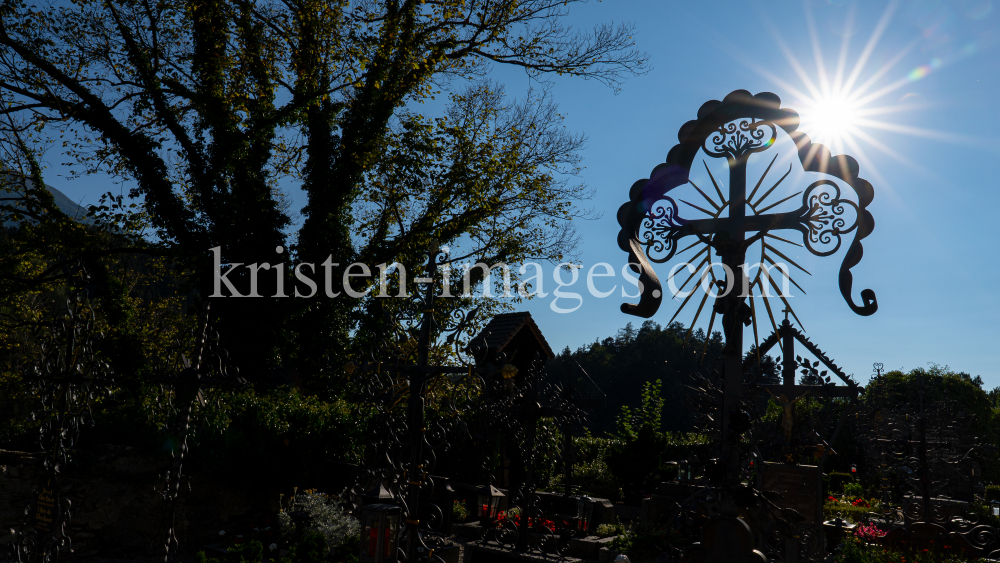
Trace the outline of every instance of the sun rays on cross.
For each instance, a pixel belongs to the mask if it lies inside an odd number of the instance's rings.
[[[798,130],[807,134],[813,142],[827,146],[834,155],[849,154],[858,161],[865,177],[887,190],[893,204],[906,206],[878,166],[901,165],[920,171],[925,167],[894,146],[893,137],[905,136],[966,145],[982,145],[982,139],[912,125],[917,114],[932,107],[908,88],[952,61],[935,59],[910,71],[914,52],[919,53],[922,37],[901,41],[888,34],[902,1],[892,0],[885,6],[862,47],[854,33],[860,2],[846,8],[845,28],[836,50],[827,46],[827,54],[837,52],[835,59],[827,59],[810,4],[803,3],[809,47],[791,46],[782,33],[764,17],[770,36],[786,64],[767,68],[760,62],[750,59],[738,49],[730,50],[741,63],[772,83],[777,91],[801,117]],[[803,324],[779,286],[781,279],[762,270],[764,264],[799,292],[806,293],[795,276],[812,273],[789,257],[795,255],[787,245],[800,248],[804,245],[767,232],[747,257],[747,263],[758,262],[757,272],[748,271],[749,287],[747,303],[751,306],[754,341],[760,343],[758,312],[765,313],[772,329],[777,330],[776,313],[785,308],[803,331]],[[685,311],[695,311],[688,330],[688,338],[698,322],[708,320],[708,338],[712,336],[717,314],[709,301],[710,291],[687,291],[702,286],[724,285],[725,276],[713,269],[711,244],[702,237],[677,252],[678,263],[687,266],[671,270],[667,279],[672,297],[680,303],[669,322],[676,320]],[[803,194],[802,189],[787,186],[797,180],[789,178],[798,162],[793,151],[784,150],[785,158],[773,157],[747,197],[747,215],[761,215]],[[677,201],[691,213],[717,219],[725,216],[729,205],[723,187],[703,160],[709,183],[695,178],[689,180],[690,191]]]
[[[667,286],[675,299],[684,299],[667,324],[674,321],[696,295],[702,294],[685,339],[689,338],[713,292],[708,291],[688,291],[701,284],[703,288],[716,287],[722,282],[713,269],[711,244],[702,237],[676,253],[678,263],[695,265],[693,271],[689,268],[674,269],[667,277]],[[752,314],[752,323],[755,344],[760,341],[757,317],[757,300],[763,304],[772,328],[778,331],[771,300],[778,299],[802,328],[801,322],[786,297],[787,293],[763,267],[758,267],[756,273],[747,272],[749,280],[747,292]],[[776,241],[799,247],[803,245],[770,233],[765,233],[761,241],[758,265],[766,265],[773,272],[778,272],[801,292],[806,293],[796,281],[786,264],[791,265],[808,275],[812,274],[774,246],[772,242]],[[802,189],[774,201],[767,200],[792,172],[792,165],[764,191],[758,195],[770,171],[780,155],[776,153],[747,197],[747,205],[754,215],[762,215],[773,208],[802,194]],[[679,201],[714,219],[720,218],[728,207],[729,201],[704,159],[702,163],[712,183],[714,195],[710,195],[692,180],[687,183],[705,200],[702,206],[679,197]],[[711,336],[718,313],[711,307],[707,336]],[[689,274],[682,284],[677,288],[675,278],[683,272]],[[688,285],[693,279],[698,279],[694,286],[688,289]],[[703,345],[702,356],[707,349],[708,337]]]

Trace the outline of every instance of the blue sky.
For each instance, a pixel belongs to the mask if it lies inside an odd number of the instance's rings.
[[[620,313],[621,296],[621,267],[628,258],[617,246],[616,212],[634,181],[647,177],[675,143],[678,127],[695,116],[700,104],[738,89],[778,94],[784,106],[800,109],[815,102],[808,83],[823,91],[824,74],[831,84],[851,82],[869,115],[854,114],[853,145],[843,149],[861,162],[861,176],[873,183],[875,230],[865,241],[865,257],[855,269],[855,299],[862,287],[875,290],[881,308],[871,317],[856,316],[841,299],[836,276],[844,253],[820,259],[803,252],[792,256],[813,274],[795,278],[809,294],[795,296],[792,303],[810,338],[847,371],[866,381],[876,360],[890,369],[922,367],[934,362],[984,377],[987,389],[1000,385],[998,341],[1000,250],[993,225],[1000,205],[996,163],[1000,158],[1000,96],[1000,0],[937,1],[931,0],[878,1],[798,0],[699,2],[664,0],[611,0],[575,7],[571,22],[584,28],[605,21],[635,21],[637,46],[650,54],[650,73],[629,79],[618,94],[597,82],[558,78],[552,86],[568,129],[588,135],[581,179],[595,189],[595,197],[586,204],[602,216],[579,224],[584,272],[597,262],[611,263],[619,273],[614,280],[601,280],[599,289],[619,288],[603,300],[585,294],[582,307],[567,315],[551,311],[551,296],[517,305],[530,311],[553,348],[576,347],[643,320]],[[68,183],[53,173],[45,179],[77,202],[93,203],[108,186],[95,177]],[[493,77],[504,82],[510,95],[521,95],[533,84],[521,71],[498,68]],[[653,320],[665,325],[678,306],[666,300]],[[570,291],[586,293],[585,275]],[[688,325],[694,308],[677,318]],[[707,327],[708,316],[703,314],[697,326]],[[761,323],[761,339],[771,331]]]
[[[1000,3],[918,0],[895,2],[863,1],[680,2],[659,0],[608,2],[587,5],[575,13],[580,24],[612,19],[637,22],[637,44],[651,55],[652,71],[628,81],[617,95],[594,82],[560,81],[553,89],[569,128],[588,134],[582,178],[597,191],[591,203],[604,217],[580,225],[584,267],[603,260],[620,268],[627,256],[616,245],[616,212],[634,181],[647,177],[675,143],[677,130],[707,100],[720,99],[735,88],[778,93],[784,106],[799,108],[808,103],[796,94],[810,94],[802,75],[821,90],[821,67],[833,83],[842,51],[845,83],[875,34],[882,30],[853,84],[875,97],[863,107],[873,109],[855,142],[862,154],[849,147],[844,150],[861,161],[861,176],[872,182],[876,195],[870,209],[875,218],[875,230],[865,241],[865,257],[855,269],[855,297],[863,287],[876,291],[880,308],[872,317],[859,317],[850,310],[839,293],[836,276],[845,250],[830,258],[795,255],[813,276],[795,276],[809,294],[791,299],[809,337],[849,373],[866,382],[876,360],[890,369],[922,367],[934,362],[984,377],[987,389],[1000,385],[997,344],[1000,303],[996,292],[1000,251],[992,227],[1000,201],[997,184],[1000,66]],[[551,298],[526,304],[553,347],[575,346],[610,335],[629,322],[643,321],[620,313],[618,292],[602,300],[588,296],[579,311],[559,315],[548,309]],[[678,306],[666,300],[653,320],[665,324]],[[677,319],[688,325],[694,311],[690,304]],[[697,325],[708,327],[705,313]],[[507,80],[513,92],[518,78]]]

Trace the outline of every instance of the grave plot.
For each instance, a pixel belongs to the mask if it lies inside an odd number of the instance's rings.
[[[459,335],[472,315],[450,310],[453,325],[435,324],[434,307],[447,307],[437,295],[434,280],[440,252],[430,250],[424,293],[416,303],[392,320],[381,348],[370,359],[350,363],[365,402],[378,406],[365,459],[350,493],[362,522],[363,558],[382,556],[407,561],[433,559],[451,562],[459,549],[445,537],[453,533],[470,541],[463,546],[469,561],[519,560],[544,557],[597,559],[603,543],[590,533],[601,523],[612,521],[613,509],[609,501],[571,495],[572,440],[563,440],[553,453],[537,434],[547,420],[570,435],[583,419],[583,407],[600,402],[601,390],[585,385],[586,373],[571,367],[557,383],[543,378],[543,362],[555,356],[528,313],[512,313],[495,316],[458,354],[469,359],[461,366],[434,365],[429,359],[437,335],[439,344],[458,347]],[[538,472],[545,457],[565,475],[564,495],[538,492]],[[426,410],[427,398],[434,392],[436,408]],[[388,539],[365,543],[369,537],[380,537],[388,529]],[[461,506],[465,522],[455,511],[456,503]]]
[[[991,511],[986,503],[982,467],[977,458],[996,458],[995,448],[983,446],[971,427],[971,416],[954,396],[955,390],[940,378],[917,376],[911,384],[902,385],[880,375],[871,384],[862,409],[855,417],[854,425],[866,443],[868,457],[864,468],[872,474],[881,500],[880,509],[873,512],[871,520],[885,534],[878,539],[882,545],[958,553],[975,558],[1000,559],[1000,530],[991,521],[1000,504],[994,501]]]

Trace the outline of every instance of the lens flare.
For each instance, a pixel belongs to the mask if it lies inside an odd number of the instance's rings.
[[[809,134],[815,142],[838,145],[856,128],[858,115],[857,107],[847,96],[833,94],[820,97],[801,109],[801,129]]]

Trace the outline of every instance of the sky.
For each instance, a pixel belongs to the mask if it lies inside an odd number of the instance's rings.
[[[636,23],[636,46],[650,54],[650,72],[627,80],[618,93],[595,81],[559,78],[551,86],[568,129],[588,136],[579,179],[594,189],[594,198],[584,203],[600,217],[577,224],[582,243],[577,257],[583,268],[579,282],[565,290],[583,294],[583,304],[571,314],[554,312],[552,295],[517,304],[532,315],[553,349],[573,348],[613,335],[631,321],[636,327],[645,320],[621,313],[620,304],[637,300],[621,296],[626,255],[617,245],[617,208],[627,201],[630,186],[664,161],[681,125],[694,118],[701,104],[740,89],[778,94],[783,104],[813,117],[800,129],[831,141],[835,152],[853,155],[876,192],[869,210],[875,218],[875,230],[864,242],[864,259],[853,270],[855,300],[863,287],[876,291],[880,309],[870,317],[857,316],[845,303],[838,288],[838,271],[851,234],[835,256],[819,258],[798,247],[787,255],[812,274],[794,274],[805,293],[794,290],[790,301],[808,336],[848,373],[865,383],[877,361],[889,369],[911,369],[937,363],[984,378],[986,389],[1000,386],[998,340],[1000,253],[994,225],[1000,204],[996,164],[1000,159],[1000,44],[1000,1],[872,0],[795,0],[694,2],[669,0],[607,0],[574,7],[570,23],[583,28],[610,21]],[[56,174],[45,179],[77,202],[94,203],[107,186],[92,178],[67,183]],[[535,84],[520,70],[498,67],[490,78],[504,82],[510,95],[522,95]],[[586,271],[601,261],[612,265],[617,275],[594,283],[600,291],[616,290],[602,299],[587,294]],[[653,321],[666,325],[680,303],[665,299]],[[773,151],[782,153],[774,167],[782,173],[796,163],[780,140]],[[808,185],[800,170],[794,170],[781,187],[793,193]],[[702,187],[712,185],[706,173],[699,171],[690,177]],[[689,305],[676,319],[689,325],[696,307]],[[726,171],[713,161],[712,174],[724,185]],[[761,341],[770,333],[768,321],[759,324]],[[763,165],[754,164],[749,181],[759,176]],[[707,328],[709,316],[703,312],[696,326]],[[305,203],[300,193],[291,191],[296,205]],[[656,270],[664,280],[670,264]],[[753,332],[747,329],[746,346],[753,342]]]
[[[863,287],[875,290],[880,309],[867,318],[852,313],[839,292],[838,272],[849,238],[836,255],[820,259],[799,248],[790,257],[813,274],[794,276],[807,294],[793,290],[790,302],[810,339],[846,371],[865,383],[876,361],[890,369],[911,369],[935,363],[983,377],[987,389],[1000,385],[998,266],[1000,248],[995,237],[996,211],[1000,205],[997,180],[1000,73],[1000,2],[911,0],[902,2],[813,0],[809,1],[730,2],[630,1],[591,3],[574,13],[579,26],[602,21],[635,21],[637,45],[650,54],[651,72],[628,80],[618,94],[595,82],[559,80],[553,92],[569,128],[588,135],[581,178],[597,192],[588,204],[604,216],[578,225],[583,241],[579,258],[587,269],[597,262],[608,262],[620,270],[616,279],[597,284],[602,291],[621,280],[620,268],[628,258],[618,247],[616,212],[634,181],[646,178],[676,142],[679,126],[695,117],[701,104],[737,89],[778,94],[785,108],[833,107],[833,121],[852,121],[844,140],[835,133],[826,135],[861,163],[861,175],[874,186],[875,197],[869,208],[875,219],[875,230],[864,242],[864,259],[853,270],[855,300]],[[638,301],[620,297],[620,290],[602,300],[587,295],[580,309],[567,315],[551,311],[551,298],[531,300],[526,306],[553,348],[573,347],[612,335],[631,321],[637,327],[644,319],[620,313],[620,303]],[[680,304],[665,300],[652,320],[665,325]],[[825,124],[822,116],[800,128],[816,137]],[[508,90],[530,85],[528,79],[511,72]],[[689,304],[676,318],[688,326],[696,308]],[[797,191],[806,186],[791,175],[786,181]],[[771,332],[768,321],[760,323],[760,340]],[[846,107],[839,100],[853,98],[861,107]],[[693,171],[691,179],[710,191],[710,180],[698,181]],[[696,326],[707,328],[708,315],[703,312]],[[746,346],[753,342],[752,330],[746,330]],[[670,269],[657,268],[661,281]]]

